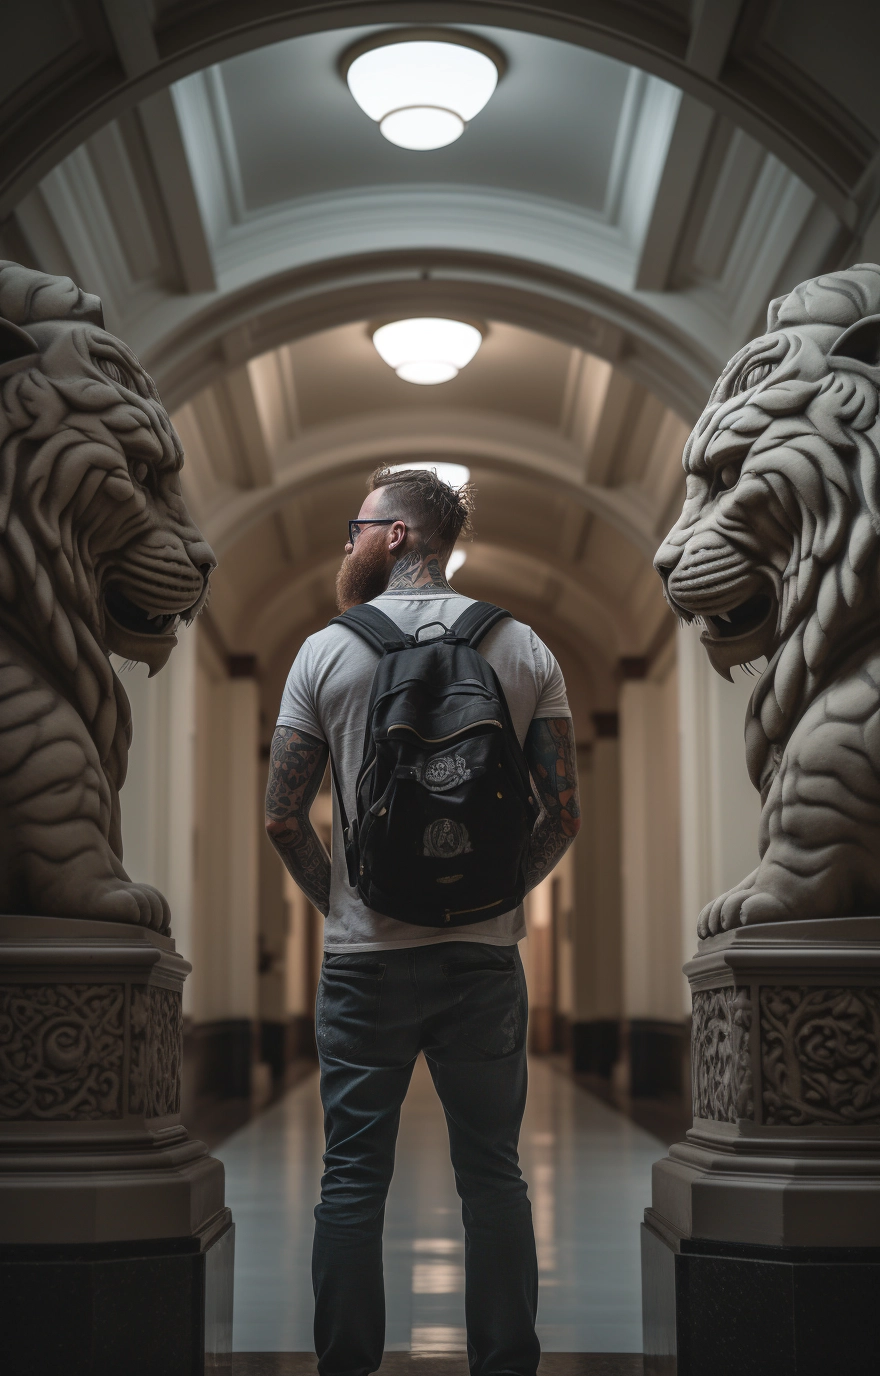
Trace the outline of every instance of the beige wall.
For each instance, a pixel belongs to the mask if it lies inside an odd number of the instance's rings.
[[[258,686],[253,678],[229,679],[225,665],[204,636],[200,638],[196,682],[198,732],[196,756],[196,938],[194,942],[195,986],[194,1016],[200,1021],[257,1016],[257,984],[258,838],[260,785],[258,751]]]
[[[572,1019],[580,1022],[621,1016],[621,985],[619,761],[619,740],[598,737],[591,747],[578,750],[578,760],[582,817],[581,833],[571,851],[575,898],[572,937]]]

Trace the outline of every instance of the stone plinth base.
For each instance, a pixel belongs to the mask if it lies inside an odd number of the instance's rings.
[[[153,1373],[196,1376],[231,1352],[233,1227],[224,1202],[224,1172],[201,1143],[191,1140],[180,1120],[183,982],[190,968],[168,937],[124,924],[0,916],[0,1328],[10,1369],[35,1376]]]
[[[764,1376],[876,1372],[880,1336],[880,919],[860,918],[747,927],[701,942],[698,956],[685,967],[693,991],[693,1128],[654,1169],[652,1200],[643,1231],[644,1341],[648,1371],[700,1376],[704,1373]]]

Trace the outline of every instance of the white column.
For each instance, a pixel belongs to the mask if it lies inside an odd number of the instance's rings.
[[[258,833],[261,784],[258,744],[259,707],[257,682],[252,678],[229,678],[226,665],[204,635],[200,636],[197,670],[196,829],[196,916],[193,952],[194,1015],[199,1022],[256,1017],[257,1009],[257,923],[259,884]]]
[[[131,878],[153,884],[163,892],[170,904],[172,931],[179,953],[191,960],[193,947],[194,819],[196,676],[196,633],[188,628],[180,633],[178,645],[165,668],[150,680],[145,664],[122,672],[122,681],[131,704],[133,731],[127,778],[121,794],[124,864]],[[189,980],[184,987],[184,1006],[187,1013],[193,993]]]
[[[621,849],[624,1013],[627,1018],[680,1019],[687,984],[681,974],[678,750],[678,680],[673,660],[661,675],[622,684],[620,699],[621,770]]]
[[[756,680],[741,669],[733,669],[734,683],[728,683],[711,668],[696,629],[683,626],[679,633],[682,848],[682,903],[683,951],[687,959],[696,951],[696,920],[705,903],[738,883],[756,867],[760,798],[749,778],[745,764],[744,727],[748,703]]]

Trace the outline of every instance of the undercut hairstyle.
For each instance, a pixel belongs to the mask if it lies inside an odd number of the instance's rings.
[[[393,471],[386,466],[380,466],[372,474],[368,484],[368,491],[383,490],[386,494],[382,505],[390,514],[393,506],[395,517],[405,521],[418,532],[424,547],[441,551],[451,550],[459,538],[472,533],[471,520],[474,508],[475,488],[471,482],[457,488],[441,480],[434,469],[404,469]]]

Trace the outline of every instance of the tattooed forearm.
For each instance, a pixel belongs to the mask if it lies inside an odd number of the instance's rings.
[[[329,910],[330,880],[330,858],[311,825],[309,811],[322,779],[328,756],[328,748],[325,743],[287,726],[277,726],[273,736],[270,769],[266,795],[266,831],[292,877],[314,905],[326,916]]]
[[[452,590],[446,578],[443,563],[436,552],[415,548],[400,558],[393,568],[386,592],[394,594],[435,592],[439,589]]]
[[[580,828],[580,815],[574,735],[570,718],[534,719],[526,736],[525,755],[543,810],[532,834],[527,869],[527,887],[530,891],[550,872],[571,844]]]

